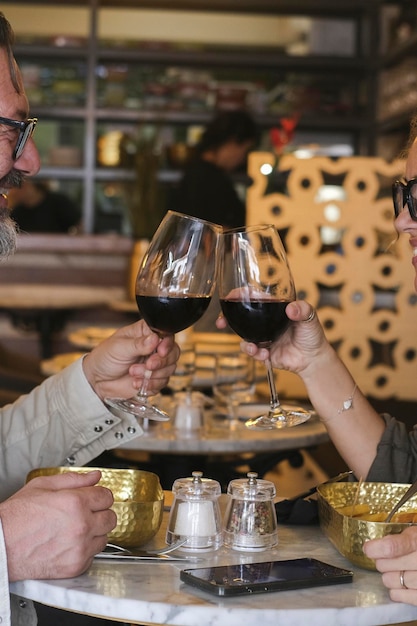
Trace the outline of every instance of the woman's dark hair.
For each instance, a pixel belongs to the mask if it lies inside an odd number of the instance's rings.
[[[13,85],[18,93],[20,93],[20,87],[19,82],[17,76],[17,71],[16,64],[13,53],[14,35],[12,28],[10,24],[1,11],[0,13],[0,48],[3,48],[6,52],[8,58],[9,64],[10,74]]]
[[[238,143],[244,143],[248,141],[256,142],[258,138],[258,133],[256,125],[252,117],[246,111],[240,110],[220,112],[206,127],[197,146],[197,150],[200,154],[206,151],[218,148],[230,141],[234,141]]]
[[[417,136],[417,113],[412,118],[410,122],[410,129],[408,139],[405,148],[400,152],[399,158],[406,158]]]

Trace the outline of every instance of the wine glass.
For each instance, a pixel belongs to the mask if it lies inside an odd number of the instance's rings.
[[[219,292],[222,311],[231,328],[246,341],[254,343],[258,346],[267,348],[282,335],[291,323],[285,312],[287,304],[295,299],[295,287],[283,245],[277,230],[271,224],[237,229],[226,231],[222,237],[222,246],[221,269],[219,279]],[[249,429],[278,429],[297,425],[309,420],[311,413],[302,408],[296,407],[286,410],[280,404],[276,389],[271,362],[269,358],[265,361],[270,392],[270,405],[268,413],[249,419],[245,423]]]
[[[179,332],[192,325],[201,317],[208,307],[215,287],[217,262],[217,251],[222,227],[203,220],[176,212],[168,211],[155,233],[139,268],[136,281],[136,300],[140,313],[147,324],[161,339],[165,336]],[[131,413],[136,416],[159,421],[166,421],[170,417],[162,410],[148,403],[148,384],[151,372],[146,370],[142,387],[136,396],[128,399],[118,398],[106,398],[105,401],[111,410]]]
[[[226,406],[226,412],[229,418],[235,423],[238,419],[238,410],[240,404],[253,401],[255,390],[255,383],[254,360],[249,356],[241,351],[220,353],[216,356],[215,375],[213,389],[214,396],[219,406]]]
[[[192,385],[196,369],[195,360],[196,356],[194,346],[190,345],[181,346],[179,343],[181,352],[176,365],[176,370],[171,376],[169,382],[169,388],[173,391],[174,399],[175,401],[175,395],[184,391],[188,395],[192,393]]]

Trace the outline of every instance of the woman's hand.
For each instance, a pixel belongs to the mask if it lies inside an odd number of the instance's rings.
[[[286,308],[286,314],[292,322],[286,331],[277,341],[273,343],[270,349],[261,348],[252,343],[243,342],[241,346],[243,351],[257,359],[263,361],[269,357],[274,368],[290,371],[301,374],[316,362],[318,358],[330,348],[320,323],[314,310],[310,304],[304,301],[295,301],[288,304]],[[223,330],[226,326],[226,320],[221,316],[217,321],[217,327]]]
[[[410,604],[417,605],[417,526],[410,526],[401,533],[387,536],[383,538],[367,541],[364,545],[364,552],[368,558],[374,559],[377,570],[382,573],[382,582],[388,588],[391,600]]]
[[[130,397],[141,387],[145,370],[152,371],[148,387],[150,394],[155,394],[168,383],[169,377],[174,373],[179,354],[179,348],[175,343],[173,336],[166,337],[161,340],[156,333],[150,330],[145,321],[141,320],[133,324],[120,329],[93,349],[84,359],[83,364],[85,374],[90,384],[101,399],[108,397]],[[146,357],[143,362],[137,362]]]

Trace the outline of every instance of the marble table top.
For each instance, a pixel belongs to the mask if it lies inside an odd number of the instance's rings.
[[[305,624],[320,626],[327,624],[334,626],[374,626],[417,620],[417,607],[390,601],[387,590],[382,584],[380,574],[355,567],[337,552],[318,527],[279,526],[279,545],[268,552],[249,553],[233,551],[223,547],[216,553],[201,555],[201,560],[196,564],[183,563],[125,562],[96,560],[84,575],[71,579],[51,581],[25,581],[11,584],[12,593],[60,608],[137,624],[184,626],[236,626],[261,623],[265,626],[299,626]],[[219,598],[181,583],[179,573],[185,567],[201,567],[301,557],[305,556],[316,558],[334,565],[350,569],[354,572],[353,582],[340,585],[226,598]],[[164,544],[165,528],[161,527],[154,545]]]
[[[217,454],[234,453],[279,451],[311,447],[327,441],[329,437],[325,428],[316,415],[312,416],[309,421],[295,427],[276,430],[248,430],[245,426],[243,421],[231,422],[227,419],[217,419],[212,417],[211,412],[207,411],[205,415],[205,424],[203,430],[195,432],[187,432],[176,429],[172,420],[168,422],[151,422],[142,436],[119,446],[119,450],[134,450],[158,453],[181,454]],[[253,405],[258,409],[266,406]]]

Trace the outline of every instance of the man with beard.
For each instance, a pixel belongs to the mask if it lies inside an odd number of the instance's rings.
[[[134,416],[114,417],[102,402],[106,396],[130,397],[140,386],[145,370],[152,372],[150,392],[155,393],[165,384],[174,370],[179,351],[172,338],[159,339],[143,322],[139,321],[118,331],[90,353],[59,374],[48,379],[26,396],[0,410],[0,621],[3,626],[12,624],[37,624],[33,604],[12,596],[9,605],[8,582],[31,578],[36,579],[66,578],[78,575],[88,568],[95,554],[103,549],[107,541],[107,534],[116,524],[116,516],[110,508],[114,500],[110,491],[97,485],[101,472],[95,471],[84,474],[71,473],[37,478],[23,486],[28,471],[39,466],[84,465],[106,450],[142,433]],[[21,183],[24,178],[35,174],[39,168],[39,156],[32,138],[37,120],[28,118],[28,105],[19,70],[12,54],[12,30],[4,15],[0,13],[0,254],[3,259],[15,251],[16,231],[7,207],[7,193],[10,188]],[[148,357],[145,364],[136,362],[143,356]]]

